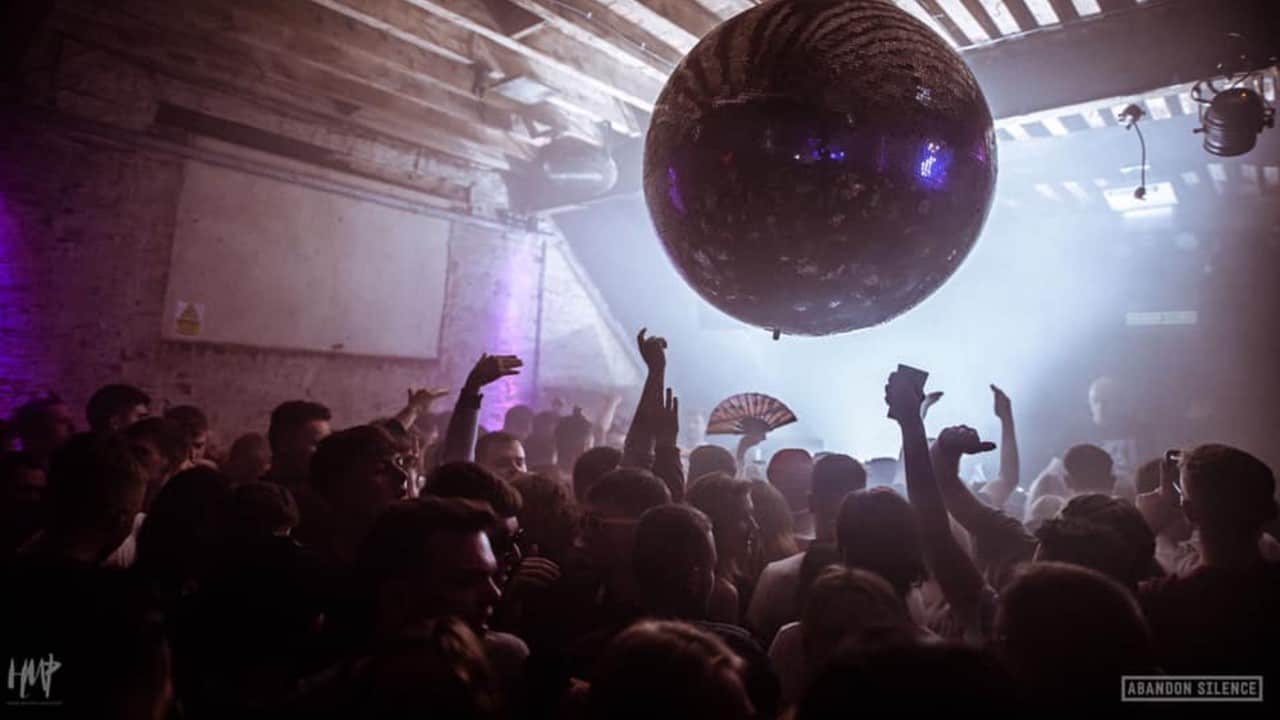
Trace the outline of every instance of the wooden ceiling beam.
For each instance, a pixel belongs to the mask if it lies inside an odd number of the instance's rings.
[[[644,112],[652,112],[654,101],[662,86],[662,82],[635,72],[599,56],[567,36],[558,34],[553,38],[547,38],[546,27],[519,40],[504,35],[480,0],[402,0],[475,34],[496,49],[524,56],[530,60],[541,76],[551,80],[550,86],[559,89],[577,86],[607,95]],[[614,129],[634,135],[636,129],[624,126]],[[540,39],[536,48],[529,43],[535,39]]]
[[[672,20],[648,7],[638,0],[595,0],[617,16],[635,26],[643,28],[673,48],[683,56],[691,50],[699,38],[677,24]]]
[[[540,123],[561,131],[571,132],[593,142],[601,142],[598,123],[607,123],[621,131],[628,119],[611,98],[580,89],[578,84],[567,84],[558,76],[548,76],[528,58],[492,44],[466,30],[403,0],[305,0],[310,3],[338,13],[363,25],[435,54],[457,66],[467,65],[471,74],[475,72],[474,63],[483,62],[494,81],[502,76],[527,76],[557,90],[563,101],[552,106],[530,106],[526,115]],[[565,114],[558,122],[538,115],[557,116]],[[537,32],[534,26],[528,32]]]
[[[683,54],[643,28],[618,15],[607,7],[592,0],[509,0],[513,3],[537,15],[558,31],[604,54],[625,65],[632,66],[664,83]]]
[[[89,0],[61,2],[55,17],[56,29],[87,44],[109,48],[151,70],[196,83],[213,82],[224,88],[240,87],[262,93],[279,100],[358,122],[377,122],[380,127],[396,127],[400,137],[486,167],[508,168],[500,149],[509,144],[512,153],[529,152],[506,135],[457,118],[422,103],[332,73],[281,54],[270,53],[236,39],[161,23],[159,18],[130,16]]]
[[[638,2],[657,14],[667,19],[693,36],[700,39],[723,21],[720,16],[693,0],[638,0]]]

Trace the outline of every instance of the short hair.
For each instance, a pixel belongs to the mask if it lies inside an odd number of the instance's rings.
[[[842,454],[828,454],[815,462],[812,474],[812,494],[817,504],[829,503],[834,504],[840,503],[849,493],[865,489],[867,485],[867,472],[863,465],[850,456]]]
[[[781,480],[778,475],[783,472],[783,467],[791,463],[804,463],[811,472],[814,460],[809,452],[801,448],[783,448],[772,454],[766,468],[766,477],[770,483],[775,483]]]
[[[635,578],[642,591],[648,594],[668,593],[685,587],[691,568],[698,567],[713,568],[715,563],[714,546],[708,536],[712,531],[711,521],[700,510],[684,505],[666,504],[650,508],[641,515],[635,533],[632,563]]]
[[[1115,678],[1123,674],[1139,674],[1153,670],[1148,627],[1135,599],[1120,583],[1092,569],[1059,562],[1035,562],[1016,568],[1011,581],[1001,591],[997,613],[997,630],[1011,667],[1033,689],[1053,688],[1113,691]]]
[[[558,455],[566,455],[572,452],[577,452],[581,446],[591,440],[593,433],[593,427],[590,421],[578,412],[576,412],[559,420],[554,431],[555,443]],[[561,457],[562,462],[576,458]]]
[[[875,572],[888,580],[900,596],[905,596],[914,584],[926,576],[921,535],[914,510],[906,500],[887,487],[853,492],[844,498],[837,519],[837,542],[845,564]]]
[[[155,443],[160,452],[172,468],[176,468],[189,458],[191,449],[191,438],[179,423],[164,417],[148,417],[138,421],[123,431],[130,440],[149,440]]]
[[[311,422],[320,421],[332,421],[331,411],[324,405],[314,402],[302,400],[293,400],[282,403],[275,408],[271,414],[267,437],[271,448],[274,452],[279,450],[286,434],[295,431]]]
[[[534,417],[534,413],[532,409],[526,405],[520,404],[511,407],[507,410],[504,416],[504,429],[508,428],[512,428],[516,425],[522,425],[529,429],[525,432],[531,431]]]
[[[234,521],[231,529],[244,538],[260,538],[272,535],[281,528],[296,528],[301,522],[300,510],[291,491],[281,484],[261,481],[250,481],[237,486],[233,492],[231,508]]]
[[[615,637],[605,650],[592,674],[587,704],[587,717],[593,720],[650,720],[658,717],[681,718],[714,718],[729,720],[749,717],[750,709],[742,683],[744,662],[718,637],[685,623],[670,621],[643,621],[633,625]]]
[[[736,515],[739,498],[749,495],[752,485],[751,481],[735,478],[723,473],[712,473],[696,479],[686,493],[686,503],[704,512],[715,527],[721,527]]]
[[[86,416],[91,429],[95,431],[100,431],[108,429],[112,418],[119,413],[138,405],[150,405],[152,399],[144,392],[135,386],[124,384],[109,384],[98,389],[91,397],[86,408]]]
[[[1218,531],[1229,529],[1242,533],[1251,534],[1275,517],[1277,510],[1274,498],[1275,478],[1269,467],[1256,457],[1244,451],[1222,444],[1208,444],[1197,447],[1184,455],[1181,464],[1184,488],[1197,515],[1197,524],[1207,525]]]
[[[1045,520],[1035,532],[1035,536],[1039,542],[1040,553],[1038,557],[1042,560],[1067,563],[1095,570],[1113,579],[1131,586],[1137,586],[1131,577],[1134,560],[1134,551],[1115,530],[1086,519],[1059,516]]]
[[[575,539],[578,526],[578,511],[575,499],[567,484],[539,473],[526,473],[518,476],[511,481],[511,485],[519,492],[522,502],[518,515],[520,527],[524,530],[528,546],[538,545],[540,554],[556,562],[562,562],[571,549]]]
[[[405,642],[379,656],[377,661],[369,665],[365,680],[367,691],[362,694],[356,715],[372,718],[429,717],[489,720],[503,717],[494,684],[493,672],[482,641],[466,623],[455,617],[430,618],[406,634]]]
[[[127,508],[125,501],[128,495],[144,485],[145,477],[124,436],[117,433],[94,434],[82,433],[72,437],[52,458],[48,478],[47,493],[50,522],[67,527],[92,524],[101,521],[106,513],[117,513],[124,510],[136,512],[142,508]]]
[[[1113,460],[1107,452],[1098,446],[1090,444],[1079,444],[1068,449],[1063,458],[1063,465],[1067,472],[1066,483],[1073,492],[1104,492],[1109,493],[1114,489]]]
[[[647,470],[635,468],[619,468],[605,474],[591,489],[587,499],[592,504],[612,506],[629,518],[639,518],[643,513],[651,508],[671,502],[670,492],[664,483]]]
[[[521,444],[521,440],[516,436],[510,433],[503,431],[495,431],[484,434],[477,439],[475,450],[475,457],[477,462],[484,462],[487,455],[493,447],[503,444],[512,443]]]
[[[428,496],[417,499],[397,501],[380,514],[361,544],[357,554],[357,565],[363,578],[374,586],[396,579],[419,576],[432,570],[433,558],[427,557],[426,550],[432,537],[440,531],[465,534],[486,532],[495,520],[495,515],[485,504],[465,499]]]
[[[737,475],[737,468],[736,461],[732,453],[725,448],[715,445],[706,444],[693,449],[689,456],[689,481],[695,481],[704,475],[716,472],[720,472],[732,476]]]
[[[164,413],[164,417],[177,423],[185,431],[189,438],[193,439],[198,436],[209,431],[209,422],[205,413],[198,407],[191,405],[181,405],[170,408]]]
[[[1135,473],[1134,481],[1136,493],[1140,494],[1154,492],[1159,488],[1161,479],[1161,469],[1163,461],[1157,458],[1146,461],[1138,467]]]
[[[584,502],[587,498],[591,489],[604,475],[620,466],[623,454],[618,449],[605,446],[599,446],[589,450],[581,455],[574,463],[572,482],[575,496],[579,502]]]
[[[366,466],[396,454],[396,443],[383,428],[371,425],[362,425],[332,433],[320,441],[310,461],[310,482],[313,488],[322,493],[334,490],[354,473],[363,472]]]
[[[815,669],[831,655],[842,642],[857,641],[860,635],[883,631],[898,631],[910,628],[911,624],[905,603],[886,579],[870,571],[842,566],[831,566],[821,572],[813,583],[801,612],[801,627],[803,648]]]
[[[66,404],[57,394],[49,393],[41,397],[35,398],[21,405],[13,411],[11,418],[14,430],[19,436],[25,435],[38,423],[44,414],[49,408]]]
[[[1131,562],[1121,575],[1111,575],[1129,587],[1136,587],[1137,583],[1152,576],[1155,565],[1156,538],[1140,511],[1129,502],[1100,493],[1091,493],[1072,497],[1059,512],[1063,518],[1081,519],[1114,531],[1125,546]]]
[[[522,509],[522,495],[510,484],[476,463],[466,462],[451,462],[435,468],[426,480],[425,490],[432,495],[440,497],[466,499],[486,503],[499,518],[515,517]]]

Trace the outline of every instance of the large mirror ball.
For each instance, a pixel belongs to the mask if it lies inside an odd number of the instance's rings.
[[[741,321],[784,334],[824,335],[873,326],[898,316],[927,298],[952,275],[970,251],[985,221],[996,181],[996,146],[990,110],[974,77],[957,52],[920,21],[885,0],[771,0],[725,22],[702,39],[675,70],[658,99],[644,150],[644,190],[657,234],[681,275],[708,302]]]

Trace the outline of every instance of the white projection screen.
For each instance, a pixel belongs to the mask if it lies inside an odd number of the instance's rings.
[[[449,221],[354,197],[188,160],[178,209],[167,289],[163,338],[180,341],[398,358],[435,358],[438,354],[448,258]]]

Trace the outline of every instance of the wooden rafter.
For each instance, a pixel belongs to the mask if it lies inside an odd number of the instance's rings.
[[[665,81],[671,71],[681,58],[682,54],[663,40],[616,14],[606,6],[592,0],[509,0],[515,4],[537,15],[558,31],[626,65],[630,65],[660,81]]]

